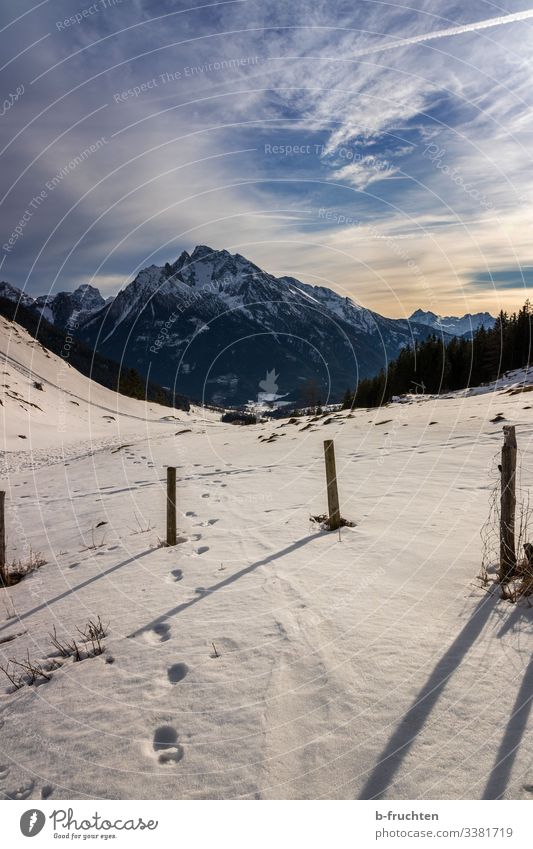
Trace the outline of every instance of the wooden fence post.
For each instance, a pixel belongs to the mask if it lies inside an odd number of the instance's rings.
[[[167,536],[166,541],[168,546],[172,546],[176,545],[176,467],[167,467]]]
[[[500,540],[500,560],[499,577],[500,583],[505,583],[511,578],[516,569],[515,532],[515,519],[516,497],[515,489],[516,479],[516,461],[517,447],[515,430],[514,426],[507,425],[503,427],[504,439],[501,455],[501,491]]]
[[[324,448],[326,475],[328,504],[328,525],[331,530],[335,530],[339,528],[341,524],[338,490],[337,485],[336,469],[334,445],[333,440],[324,440]]]
[[[6,549],[5,536],[5,492],[0,490],[0,585],[7,585]]]

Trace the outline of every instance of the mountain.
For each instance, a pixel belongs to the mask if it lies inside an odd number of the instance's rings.
[[[375,375],[406,346],[426,338],[435,330],[425,322],[386,318],[325,287],[309,285],[289,276],[274,277],[241,255],[200,245],[190,254],[184,251],[174,263],[144,268],[111,302],[104,302],[98,290],[86,286],[69,293],[37,299],[31,307],[60,328],[67,329],[102,356],[124,363],[162,386],[200,401],[228,405],[238,405],[267,397],[270,401],[281,398],[290,403],[336,400],[362,377]],[[76,323],[68,324],[74,314]]]
[[[83,322],[92,314],[103,308],[112,298],[105,301],[98,289],[88,284],[81,285],[72,292],[60,292],[53,295],[46,295],[40,296],[35,299],[6,282],[0,282],[0,296],[14,302],[22,304],[33,309],[51,324],[55,325],[62,329],[66,329],[71,324]]]
[[[409,320],[432,328],[439,333],[443,332],[455,336],[470,336],[482,326],[490,330],[495,324],[495,318],[487,312],[482,312],[473,314],[468,313],[461,317],[451,316],[442,317],[430,311],[425,311],[418,309],[411,315]]]
[[[4,281],[0,283],[0,298],[4,298],[15,303],[19,303],[26,306],[30,307],[35,303],[34,299],[23,292],[19,289]]]
[[[105,307],[106,303],[98,289],[88,284],[83,284],[72,292],[61,292],[54,295],[41,296],[36,299],[34,305],[41,315],[51,323],[65,329],[71,324],[80,323],[87,319],[90,315]]]
[[[90,316],[78,329],[78,336],[105,356],[123,360],[157,382],[199,400],[235,406],[258,398],[267,375],[276,374],[275,384],[269,383],[269,395],[296,402],[318,392],[322,401],[338,397],[359,378],[375,374],[406,345],[427,337],[431,331],[425,324],[385,318],[324,287],[308,285],[292,277],[275,277],[242,256],[200,245],[190,254],[184,251],[173,264],[147,267],[115,297],[113,303]]]

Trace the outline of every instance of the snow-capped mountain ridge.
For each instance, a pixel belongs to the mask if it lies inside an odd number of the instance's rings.
[[[241,255],[199,244],[191,253],[184,251],[173,262],[145,267],[112,299],[105,301],[95,287],[81,286],[73,292],[38,298],[32,304],[48,320],[79,335],[81,339],[102,354],[134,368],[164,386],[172,387],[192,398],[237,405],[257,396],[259,383],[272,368],[280,375],[280,393],[295,401],[302,398],[309,380],[319,383],[324,399],[337,399],[349,387],[354,387],[360,378],[376,374],[405,347],[435,332],[437,316],[419,311],[409,320],[387,318],[328,288],[305,283],[291,276],[275,277]],[[443,324],[437,326],[445,341],[461,331]],[[16,298],[13,287],[4,296]],[[467,331],[471,326],[471,317],[465,317]]]
[[[116,297],[111,305],[92,314],[78,330],[82,339],[110,356],[117,357],[146,374],[156,375],[161,385],[175,386],[193,398],[203,398],[221,403],[242,403],[257,394],[258,382],[274,367],[281,375],[280,392],[296,399],[306,381],[317,380],[322,386],[325,397],[337,396],[361,377],[374,374],[405,346],[430,334],[425,325],[384,317],[327,288],[304,283],[292,277],[275,277],[241,255],[200,245],[190,253],[184,250],[174,262],[145,268]]]
[[[495,319],[488,312],[468,313],[461,317],[453,316],[440,316],[431,311],[425,311],[418,309],[411,315],[409,320],[423,324],[428,326],[439,332],[443,332],[458,336],[467,335],[474,333],[482,326],[488,329],[494,327]]]
[[[88,284],[79,285],[73,292],[61,292],[54,294],[43,295],[36,298],[30,296],[8,283],[2,282],[0,286],[0,296],[22,304],[33,309],[49,322],[65,329],[69,324],[83,322],[93,313],[101,309],[113,299],[104,300],[98,289]]]
[[[135,303],[146,297],[169,298],[176,299],[179,308],[182,299],[187,306],[192,294],[206,298],[210,295],[220,299],[217,312],[243,307],[249,304],[272,304],[280,302],[299,309],[303,298],[322,312],[325,308],[332,316],[358,324],[368,324],[368,317],[373,315],[372,311],[366,310],[351,299],[340,295],[328,288],[304,283],[292,277],[276,277],[264,271],[240,254],[231,254],[226,250],[217,251],[205,245],[198,245],[191,254],[184,251],[174,263],[160,267],[152,265],[140,271],[132,282],[122,289],[115,299],[112,312],[119,322],[134,308]]]

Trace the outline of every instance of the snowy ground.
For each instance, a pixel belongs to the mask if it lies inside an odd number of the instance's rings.
[[[64,439],[45,435],[31,414],[39,454],[32,469],[17,470],[16,457],[8,456],[11,472],[0,484],[7,491],[9,556],[20,558],[31,548],[44,554],[48,562],[19,585],[0,591],[0,648],[5,658],[45,660],[52,652],[48,632],[74,636],[90,617],[100,615],[109,628],[104,655],[77,662],[67,658],[47,682],[11,692],[7,681],[0,681],[0,788],[6,798],[444,798],[531,798],[533,791],[529,713],[533,688],[531,608],[505,603],[479,587],[480,530],[486,519],[502,425],[496,414],[517,425],[523,487],[532,483],[533,394],[509,394],[509,388],[470,397],[416,399],[379,410],[334,414],[305,428],[309,420],[244,427],[225,425],[194,410],[172,423],[161,421],[162,407],[136,414],[123,398],[110,434],[92,407],[72,438],[66,462],[60,457]],[[338,535],[319,531],[308,516],[326,511],[322,439],[335,438],[342,514],[357,524]],[[166,464],[178,466],[179,545],[163,548]],[[68,391],[81,397],[84,378],[77,376]],[[45,367],[36,353],[35,372]]]
[[[2,454],[0,473],[5,475],[24,468],[30,469],[82,456],[122,444],[127,437],[149,437],[152,433],[173,432],[172,427],[186,418],[186,414],[170,408],[129,398],[111,391],[83,376],[69,364],[68,342],[61,358],[48,351],[22,328],[0,316],[0,408],[2,427],[0,443]]]

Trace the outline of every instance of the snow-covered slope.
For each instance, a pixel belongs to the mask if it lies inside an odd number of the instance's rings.
[[[31,547],[49,562],[16,586],[0,591],[0,654],[6,659],[58,662],[50,680],[12,692],[6,678],[0,697],[3,725],[0,785],[5,798],[390,798],[532,798],[530,701],[533,681],[531,607],[502,602],[476,580],[483,554],[479,531],[487,519],[502,439],[502,422],[517,424],[522,489],[532,484],[533,399],[528,376],[513,375],[504,389],[468,397],[416,398],[381,409],[245,427],[226,425],[193,410],[178,427],[156,424],[120,450],[104,449],[0,480],[7,493],[8,557],[25,560]],[[356,524],[337,535],[322,532],[308,518],[326,510],[323,459],[323,439],[334,438],[342,513]],[[104,654],[77,662],[54,654],[49,635],[53,628],[64,642],[98,614],[107,628]],[[179,545],[163,549],[166,469],[169,463],[177,466]],[[23,340],[14,340],[9,353],[20,362]],[[160,414],[152,404],[143,419]],[[55,447],[52,426],[45,431]]]
[[[440,316],[430,311],[425,311],[418,309],[411,315],[409,320],[415,322],[429,326],[439,333],[444,333],[457,336],[471,335],[482,326],[488,329],[493,328],[496,319],[487,312],[481,312],[473,314],[468,313],[461,317],[453,316]]]
[[[68,359],[69,352],[67,344],[62,358],[48,351],[17,324],[0,317],[0,352],[2,437],[1,446],[5,468],[17,467],[21,463],[28,464],[37,463],[40,456],[62,457],[79,452],[81,442],[88,449],[117,443],[129,433],[146,433],[152,426],[167,431],[171,422],[187,416],[171,408],[126,397],[95,383],[70,366]]]

